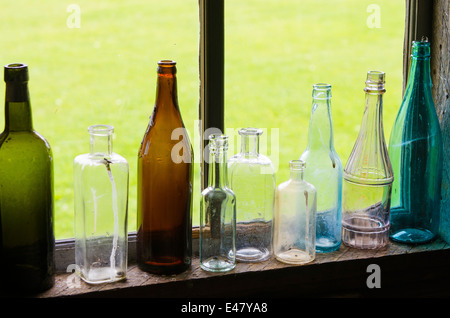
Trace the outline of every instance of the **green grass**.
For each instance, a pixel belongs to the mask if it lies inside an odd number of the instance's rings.
[[[84,0],[76,1],[81,10],[81,27],[70,29],[65,22],[71,13],[66,11],[68,4],[57,0],[34,1],[30,0],[16,0],[2,3],[0,31],[0,63],[24,62],[30,66],[30,89],[35,129],[47,138],[53,149],[55,167],[55,229],[57,238],[73,237],[73,209],[72,164],[74,156],[89,151],[87,127],[93,124],[112,124],[115,128],[114,150],[128,159],[130,168],[129,230],[134,230],[136,222],[136,173],[137,153],[152,110],[155,96],[156,62],[161,59],[177,60],[179,101],[186,127],[190,132],[192,141],[197,131],[199,85],[198,72],[198,47],[199,33],[198,2],[182,0],[160,1],[138,1]],[[371,29],[365,24],[369,14],[366,9],[373,1],[350,0],[328,1],[227,0],[225,4],[226,40],[225,64],[226,127],[234,129],[252,126],[279,130],[279,156],[272,157],[278,162],[277,184],[288,178],[288,160],[298,158],[306,146],[312,85],[318,82],[330,82],[333,87],[333,117],[336,149],[345,165],[358,132],[364,105],[363,87],[367,70],[375,69],[385,71],[387,76],[384,110],[384,126],[387,139],[401,100],[404,17],[404,1],[376,1],[381,10],[381,29]],[[199,170],[196,166],[196,191],[194,201],[194,223],[198,223]]]

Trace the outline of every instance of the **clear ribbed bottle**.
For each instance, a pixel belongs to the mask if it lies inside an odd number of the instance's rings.
[[[385,73],[378,71],[368,71],[365,90],[365,108],[358,137],[343,172],[342,242],[351,247],[363,249],[374,249],[383,247],[388,243],[389,221],[391,193],[393,178],[393,173],[384,137],[382,114],[383,102],[383,95],[385,91]]]
[[[308,140],[307,147],[300,157],[306,164],[307,168],[304,172],[304,179],[309,183],[313,184],[319,194],[317,200],[316,241],[316,252],[322,253],[335,251],[341,246],[341,233],[342,179],[343,167],[340,159],[334,147],[333,126],[331,112],[331,85],[319,83],[314,85],[312,95],[313,99],[309,127]]]
[[[228,167],[230,187],[238,199],[236,209],[236,260],[243,262],[257,262],[267,260],[270,256],[272,252],[272,227],[273,211],[275,188],[275,172],[271,160],[266,156],[259,152],[259,139],[263,132],[263,129],[251,128],[245,128],[238,131],[241,137],[241,151],[228,160]]]

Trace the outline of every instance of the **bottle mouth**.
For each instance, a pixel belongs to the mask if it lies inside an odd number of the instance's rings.
[[[426,37],[425,37],[420,41],[413,41],[412,44],[412,51],[411,56],[414,58],[426,58],[430,57],[430,43]]]
[[[228,137],[227,135],[217,134],[211,134],[209,137],[209,147],[210,151],[215,152],[222,150],[227,150],[228,148]]]
[[[289,163],[290,169],[294,171],[301,171],[305,169],[306,167],[306,162],[302,160],[296,159],[298,160],[291,160]]]
[[[318,83],[313,85],[313,90],[312,97],[315,99],[330,99],[332,95],[331,94],[331,84],[325,83]]]
[[[168,59],[163,59],[165,60],[160,60],[158,63],[159,66],[166,67],[170,67],[176,65],[176,61]]]
[[[89,126],[88,130],[89,134],[99,136],[107,136],[112,134],[114,130],[113,126],[109,125],[105,125],[99,124],[100,125],[95,125]]]
[[[385,73],[381,71],[368,71],[367,76],[367,78],[365,82],[366,86],[364,90],[369,93],[373,91],[379,93],[384,93],[385,91],[385,86],[384,88],[385,82]]]
[[[263,134],[263,130],[258,128],[253,128],[249,127],[251,128],[243,128],[238,131],[239,135],[244,136],[251,136],[253,135],[258,136]]]
[[[26,64],[22,63],[11,63],[4,66],[4,81],[7,82],[26,82],[29,80],[28,71],[28,67]]]

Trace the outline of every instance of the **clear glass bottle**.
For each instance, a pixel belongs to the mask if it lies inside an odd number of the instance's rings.
[[[333,126],[331,112],[331,84],[320,83],[314,85],[312,95],[313,99],[309,127],[308,140],[307,147],[300,157],[300,160],[305,161],[307,168],[304,172],[304,179],[309,183],[313,184],[319,194],[317,201],[316,240],[316,252],[323,253],[338,250],[341,244],[342,190],[343,167],[340,159],[334,147]]]
[[[383,247],[388,243],[390,202],[393,174],[385,142],[382,119],[383,95],[385,91],[385,73],[378,71],[368,71],[365,90],[365,108],[361,125],[360,131],[343,173],[342,242],[351,247],[363,249],[374,249]]]
[[[305,163],[300,160],[292,160],[290,163],[290,179],[280,184],[276,189],[274,221],[273,250],[276,259],[284,263],[298,265],[308,263],[315,259],[316,227],[317,195],[315,187],[304,180]]]
[[[217,272],[223,272],[231,270],[235,267],[236,261],[236,248],[235,244],[236,232],[236,197],[232,190],[228,187],[227,162],[226,154],[228,147],[228,136],[224,135],[216,135],[214,134],[209,136],[209,164],[208,187],[203,190],[201,195],[200,214],[200,234],[199,255],[201,268],[206,271]]]
[[[392,192],[390,218],[390,238],[401,243],[425,243],[434,239],[438,234],[439,226],[443,156],[443,149],[441,131],[432,95],[432,88],[430,69],[430,43],[425,41],[414,41],[412,47],[411,65],[408,82],[402,103],[391,133],[389,147],[389,154],[393,168],[395,178],[393,183]]]
[[[127,269],[128,244],[127,221],[128,199],[129,165],[125,158],[113,152],[112,145],[113,127],[108,125],[95,125],[88,128],[90,136],[90,152],[77,156],[74,160],[74,192],[75,214],[75,254],[76,272],[85,282],[94,284],[117,281],[125,278]]]
[[[137,215],[137,262],[140,269],[154,274],[167,275],[179,273],[188,269],[191,265],[192,247],[192,230],[193,152],[189,137],[184,125],[178,104],[177,85],[177,73],[176,62],[171,60],[162,60],[158,62],[157,74],[156,97],[152,115],[141,143],[138,155]]]
[[[267,157],[259,153],[259,137],[263,134],[263,129],[251,128],[245,128],[238,131],[241,137],[241,152],[231,157],[228,161],[228,167],[230,187],[238,199],[236,207],[236,260],[244,262],[257,262],[266,260],[270,257],[272,249],[272,224],[275,189],[275,172],[271,160]]]
[[[55,241],[53,229],[54,224],[53,169],[53,158],[51,149],[47,140],[33,129],[32,112],[28,84],[28,66],[20,63],[15,63],[4,66],[4,79],[6,84],[5,101],[5,129],[0,135],[0,244],[0,269],[2,274],[0,278],[0,289],[5,288],[7,293],[34,293],[49,289],[54,285],[55,261]]]

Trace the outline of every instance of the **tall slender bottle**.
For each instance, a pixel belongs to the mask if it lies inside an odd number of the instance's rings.
[[[393,168],[395,179],[393,183],[391,205],[391,222],[390,236],[392,240],[404,243],[422,243],[429,242],[437,236],[439,230],[440,202],[443,159],[443,150],[442,139],[439,121],[436,112],[431,89],[432,85],[430,70],[430,43],[426,41],[414,41],[412,45],[411,65],[408,82],[402,103],[390,136],[389,153]]]
[[[385,142],[382,120],[383,94],[385,93],[385,73],[377,71],[368,71],[365,90],[365,108],[361,125],[360,131],[343,173],[343,194],[342,239],[343,243],[351,247],[363,249],[377,249],[385,246],[389,240],[389,219],[392,182],[394,177]]]
[[[342,184],[342,179],[343,167],[340,159],[334,147],[333,126],[331,112],[331,85],[319,83],[314,85],[312,94],[313,100],[309,128],[307,147],[300,157],[300,160],[305,161],[307,168],[304,172],[304,177],[307,182],[313,184],[319,194],[317,199],[316,242],[316,251],[320,253],[331,252],[339,249],[341,242],[341,226]]]
[[[53,228],[53,163],[52,154],[49,143],[33,129],[31,107],[28,86],[28,67],[24,64],[9,64],[4,67],[4,79],[6,83],[5,108],[5,129],[0,136],[0,207],[2,243],[0,253],[2,258],[0,262],[1,269],[0,286],[8,288],[8,291],[14,289],[24,292],[38,292],[51,288],[54,283],[54,250],[55,242]]]
[[[209,164],[208,187],[203,190],[201,195],[200,214],[200,233],[199,256],[201,268],[206,271],[217,272],[223,272],[231,270],[236,266],[236,197],[233,191],[229,188],[228,183],[227,162],[228,136],[224,135],[209,135]]]
[[[150,122],[143,138],[138,157],[138,180],[137,229],[137,259],[138,265],[142,270],[157,274],[169,274],[178,273],[188,269],[191,263],[192,241],[192,192],[193,188],[192,171],[193,153],[191,144],[180,113],[177,96],[176,62],[169,60],[158,61],[156,99]]]

